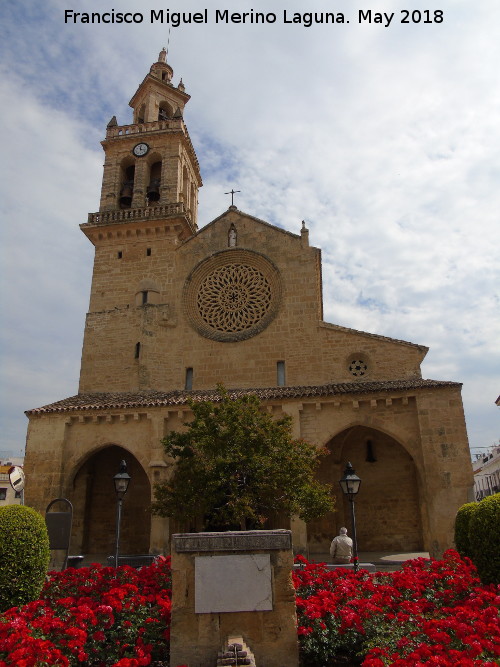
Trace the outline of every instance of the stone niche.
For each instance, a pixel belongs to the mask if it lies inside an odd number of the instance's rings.
[[[218,655],[230,636],[241,636],[254,655],[257,667],[298,667],[298,649],[296,629],[295,595],[292,580],[293,561],[291,531],[283,530],[232,532],[176,534],[172,536],[172,608],[170,664],[194,667],[215,667]]]

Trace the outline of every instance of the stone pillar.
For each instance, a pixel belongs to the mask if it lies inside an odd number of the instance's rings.
[[[299,554],[308,557],[307,530],[307,523],[297,516],[293,516],[291,519],[291,530],[293,539],[294,551],[295,555]]]
[[[292,580],[293,561],[291,531],[285,530],[264,531],[176,534],[172,536],[172,611],[170,664],[174,666],[184,664],[190,667],[213,667],[222,648],[230,637],[240,636],[253,654],[258,667],[298,667],[298,647],[296,629],[295,595]]]
[[[444,551],[454,546],[454,522],[457,510],[469,500],[469,492],[473,485],[473,473],[469,453],[468,441],[461,397],[460,388],[447,387],[424,392],[417,396],[417,405],[423,456],[423,465],[425,472],[425,492],[428,532],[425,546],[432,557],[441,558]]]
[[[282,409],[284,413],[292,417],[292,438],[298,439],[302,437],[301,430],[300,413],[303,408],[302,404],[288,404],[286,403],[282,405]]]

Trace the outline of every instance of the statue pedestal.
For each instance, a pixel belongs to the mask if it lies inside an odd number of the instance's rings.
[[[181,665],[192,667],[213,667],[228,637],[241,636],[254,656],[256,667],[298,667],[298,647],[296,629],[295,595],[292,580],[293,561],[291,531],[284,530],[176,534],[172,536],[172,608],[170,664],[174,667]]]

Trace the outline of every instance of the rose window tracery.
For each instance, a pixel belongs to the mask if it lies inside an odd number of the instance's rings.
[[[361,377],[365,375],[368,371],[368,367],[367,363],[363,360],[359,359],[352,359],[349,365],[349,370],[351,374],[355,377]]]
[[[206,260],[196,267],[186,283],[184,297],[185,308],[192,325],[204,336],[222,341],[232,341],[246,339],[262,331],[273,319],[279,306],[281,295],[281,284],[278,270],[268,259],[258,253],[247,250],[232,249],[220,253]]]
[[[256,324],[266,315],[271,305],[271,287],[265,276],[256,268],[245,265],[230,264],[219,268],[210,273],[200,285],[197,302],[199,312],[203,320],[210,326],[222,332],[239,332],[250,328]]]

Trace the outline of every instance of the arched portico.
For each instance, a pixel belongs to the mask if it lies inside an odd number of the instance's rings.
[[[335,436],[327,443],[329,453],[323,460],[318,475],[320,481],[331,484],[336,498],[336,510],[321,519],[308,524],[308,543],[310,553],[327,553],[331,539],[344,524],[351,534],[351,513],[350,504],[342,495],[338,482],[342,476],[346,462],[350,461],[362,481],[360,491],[355,501],[358,545],[359,551],[422,551],[424,547],[420,491],[417,468],[413,459],[406,449],[393,437],[374,428],[358,425],[346,429]]]
[[[150,506],[151,498],[151,485],[147,475],[138,460],[124,448],[116,445],[109,445],[92,454],[77,470],[73,479],[72,488],[68,490],[68,497],[72,501],[74,514],[73,524],[72,551],[88,555],[108,556],[114,554],[117,500],[114,488],[113,477],[118,472],[121,459],[126,461],[131,480],[128,491],[123,501],[121,527],[120,552],[124,554],[148,553],[150,546],[151,520]]]

